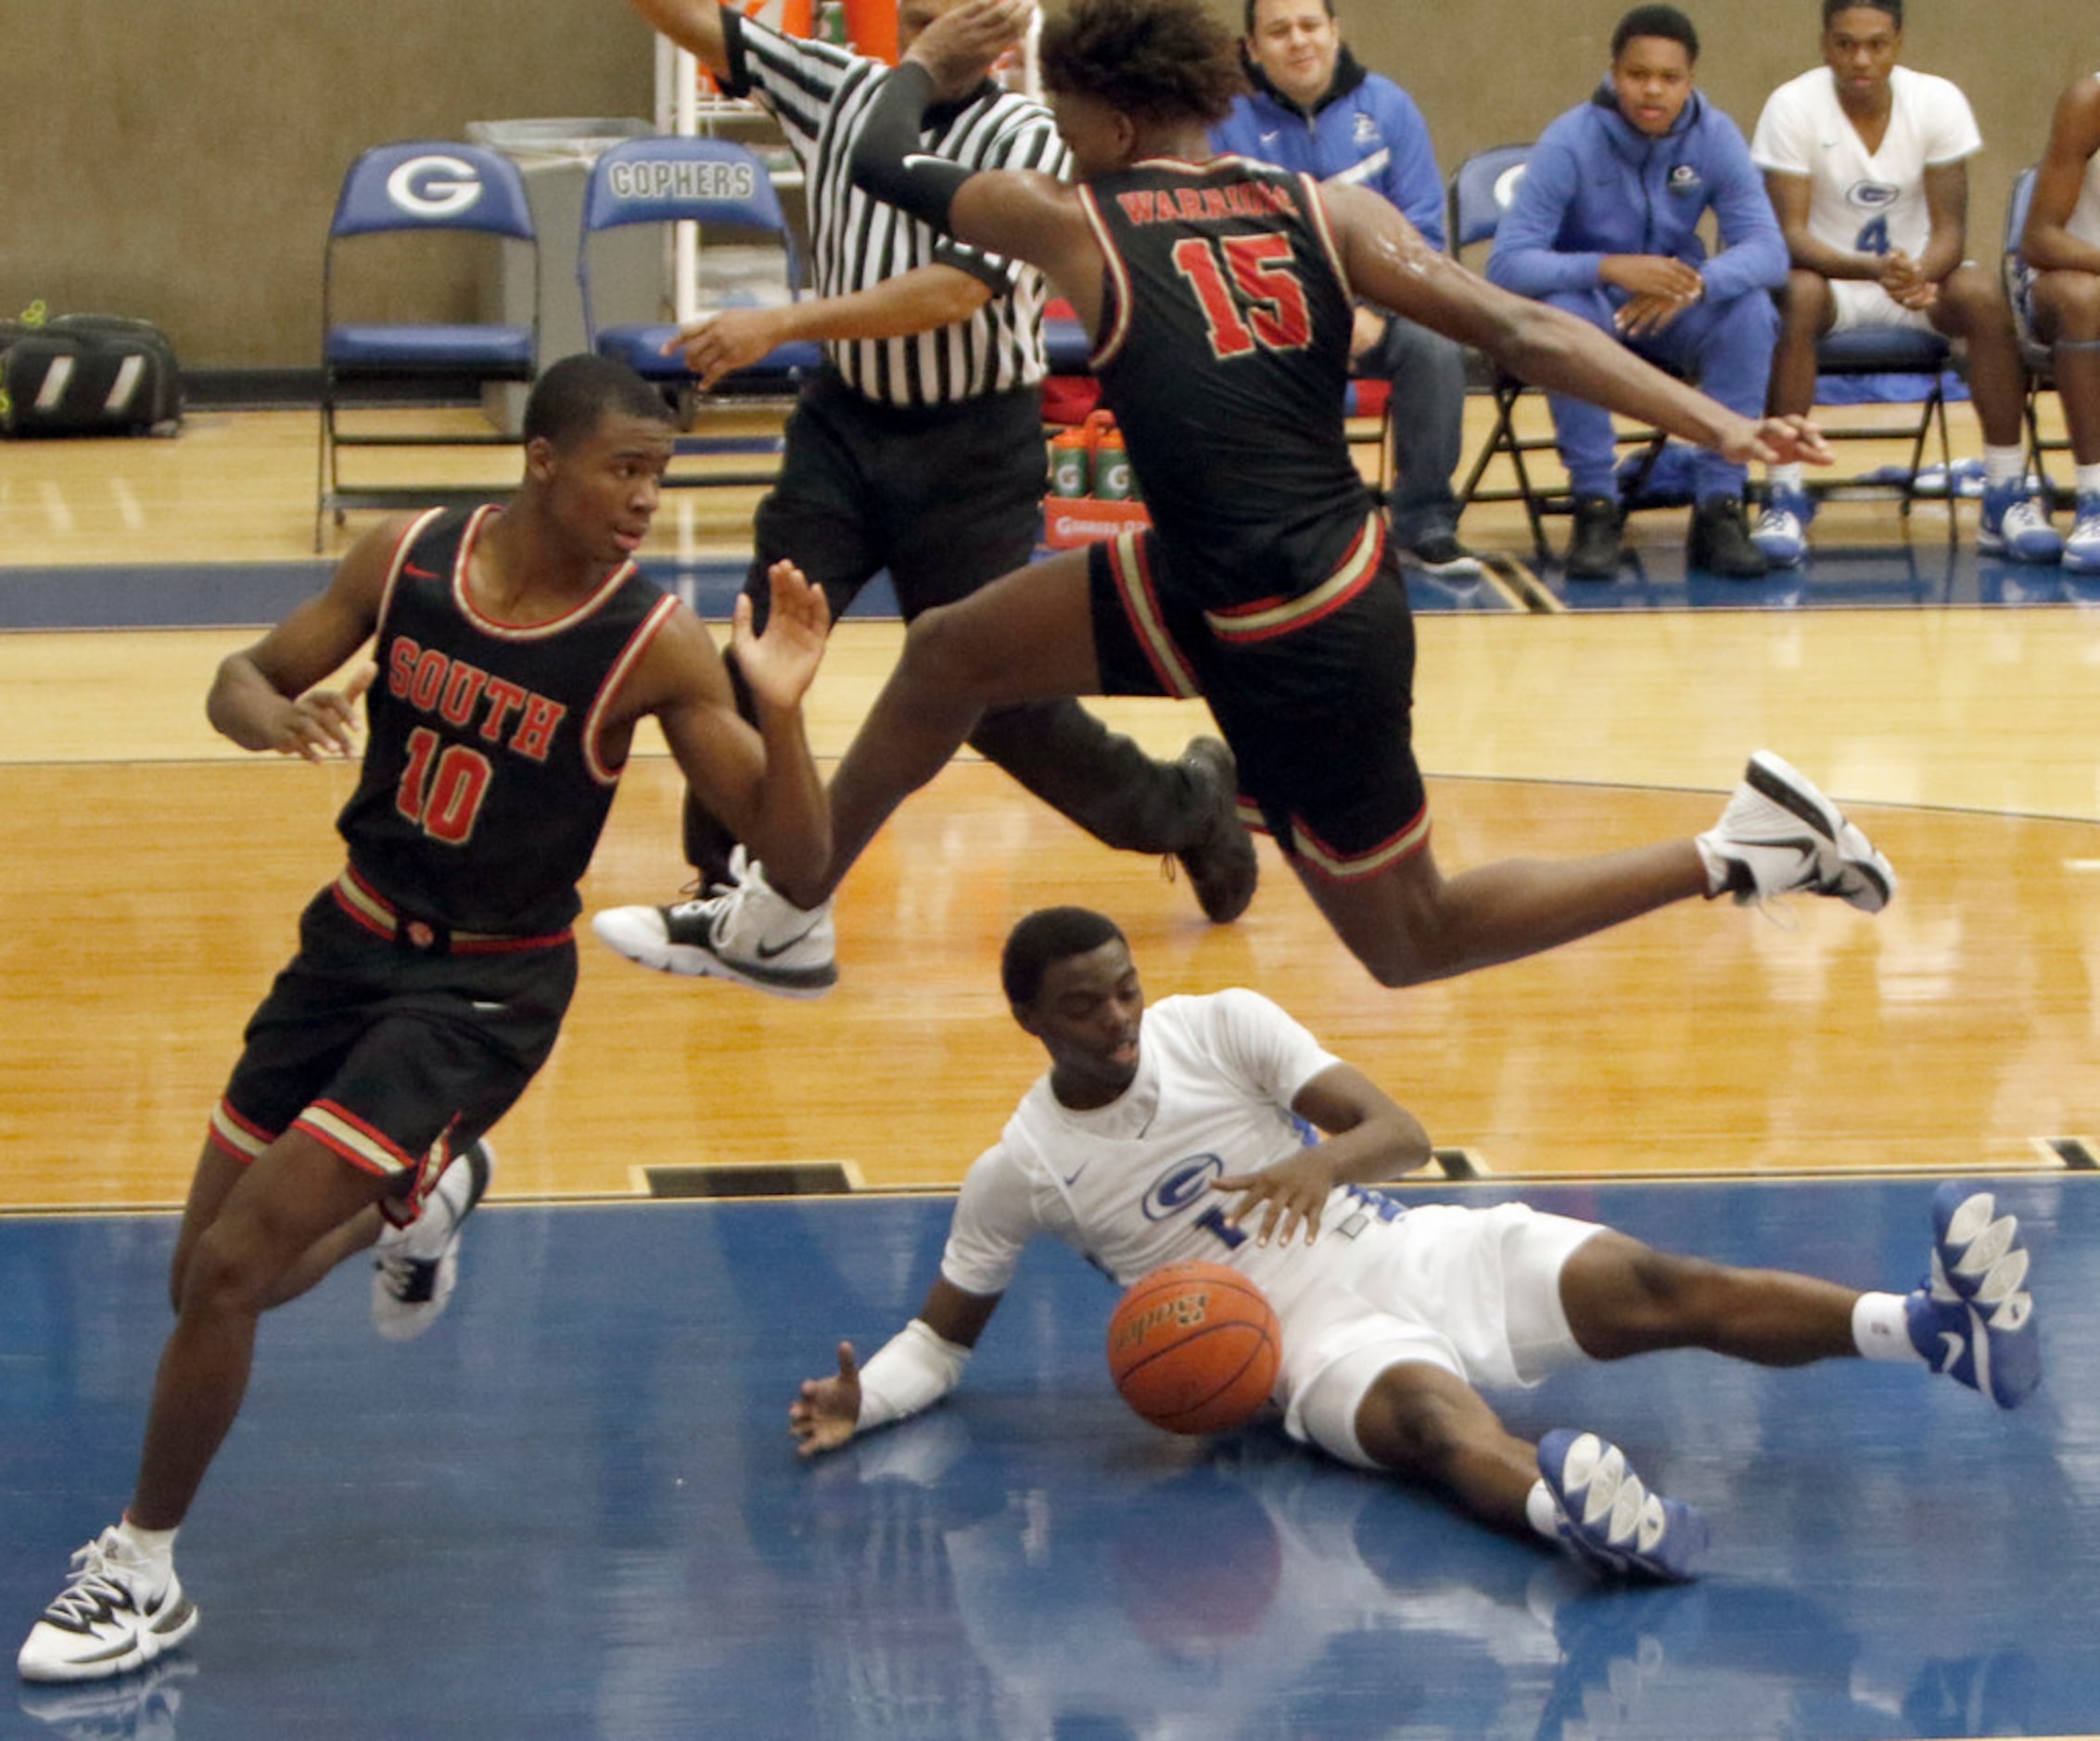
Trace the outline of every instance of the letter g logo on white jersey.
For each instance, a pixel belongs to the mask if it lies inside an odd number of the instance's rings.
[[[1147,1189],[1142,1207],[1146,1219],[1157,1222],[1178,1212],[1206,1193],[1210,1180],[1225,1172],[1223,1160],[1215,1153],[1203,1153],[1176,1162]]]
[[[469,209],[481,196],[483,189],[472,165],[452,156],[431,155],[410,159],[395,168],[387,180],[388,197],[398,208],[418,218],[439,219],[453,217]]]

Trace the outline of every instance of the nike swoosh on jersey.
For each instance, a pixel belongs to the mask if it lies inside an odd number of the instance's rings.
[[[403,571],[412,578],[435,580],[441,578],[437,572],[423,568],[412,563],[406,563]]]

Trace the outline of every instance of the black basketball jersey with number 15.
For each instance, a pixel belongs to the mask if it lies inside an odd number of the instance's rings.
[[[498,510],[431,512],[411,527],[397,552],[376,633],[377,675],[367,694],[368,735],[360,786],[337,821],[358,873],[405,913],[463,930],[532,936],[562,931],[581,908],[575,886],[587,868],[612,803],[622,766],[605,766],[598,741],[605,708],[676,604],[627,564],[560,618],[527,625],[503,624],[474,605],[465,582],[475,538]]]
[[[1121,428],[1155,526],[1172,552],[1177,580],[1197,590],[1205,606],[1294,593],[1321,580],[1362,531],[1374,502],[1348,449],[1343,413],[1354,311],[1317,187],[1310,178],[1234,157],[1200,163],[1151,159],[1079,187],[1105,257],[1103,317],[1093,365]]]

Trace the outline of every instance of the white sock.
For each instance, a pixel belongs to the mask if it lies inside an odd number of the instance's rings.
[[[1559,1541],[1559,1508],[1546,1480],[1542,1477],[1534,1481],[1527,1495],[1526,1506],[1527,1519],[1534,1531],[1551,1543]]]
[[[2075,489],[2081,495],[2100,494],[2100,464],[2077,465],[2075,469]]]
[[[2019,446],[1999,447],[1986,445],[1983,451],[1986,487],[1999,486],[2020,479],[2024,475],[2026,454]]]
[[[165,1565],[172,1562],[173,1546],[180,1526],[162,1531],[147,1530],[131,1520],[127,1513],[115,1528],[119,1536],[137,1560]]]
[[[1707,896],[1709,899],[1717,897],[1727,889],[1731,862],[1709,844],[1707,837],[1703,834],[1695,838],[1694,844],[1700,857],[1707,877]]]
[[[1856,1300],[1852,1312],[1852,1329],[1858,1353],[1870,1360],[1904,1361],[1925,1365],[1925,1357],[1914,1347],[1907,1326],[1906,1296],[1885,1292],[1865,1292]]]
[[[1785,490],[1799,493],[1804,489],[1804,466],[1800,462],[1769,466],[1766,473],[1768,491]]]

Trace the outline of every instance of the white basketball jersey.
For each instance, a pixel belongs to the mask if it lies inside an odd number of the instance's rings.
[[[1839,102],[1835,77],[1826,66],[1803,74],[1776,88],[1764,106],[1751,145],[1752,159],[1764,171],[1810,178],[1810,234],[1830,247],[1856,253],[1922,253],[1931,230],[1923,180],[1926,169],[1959,160],[1979,151],[1982,142],[1967,99],[1951,81],[1899,66],[1890,72],[1891,112],[1881,146],[1870,154]]]
[[[1338,1061],[1305,1029],[1266,998],[1242,988],[1205,996],[1168,998],[1146,1011],[1140,1030],[1139,1074],[1113,1105],[1078,1112],[1058,1103],[1046,1075],[1030,1089],[996,1146],[973,1163],[961,1187],[941,1268],[950,1284],[978,1296],[1004,1293],[1028,1239],[1045,1232],[1073,1246],[1118,1282],[1127,1284],[1159,1264],[1200,1260],[1228,1263],[1256,1281],[1279,1311],[1308,1284],[1330,1242],[1266,1246],[1224,1222],[1237,1198],[1210,1188],[1211,1179],[1261,1170],[1304,1147],[1315,1136],[1289,1109],[1305,1084]],[[1341,1220],[1351,1188],[1336,1188],[1329,1223]]]

